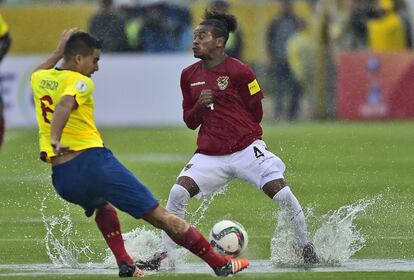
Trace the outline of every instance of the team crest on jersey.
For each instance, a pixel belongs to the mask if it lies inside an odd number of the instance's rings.
[[[76,84],[76,88],[79,92],[83,93],[86,92],[87,88],[87,86],[85,82],[81,80],[78,80]]]
[[[221,76],[217,78],[217,84],[220,90],[224,90],[226,89],[228,85],[229,77],[227,76]]]
[[[190,163],[188,164],[184,167],[184,171],[186,171],[190,169],[190,168],[194,165]]]

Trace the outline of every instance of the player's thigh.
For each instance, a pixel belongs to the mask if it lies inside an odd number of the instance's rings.
[[[283,178],[285,169],[285,165],[281,159],[267,149],[265,142],[261,140],[257,140],[243,150],[233,154],[231,162],[233,167],[236,172],[238,178],[245,180],[254,185],[260,189],[268,182],[274,180]]]
[[[105,203],[105,200],[100,196],[94,193],[93,188],[98,185],[94,179],[95,176],[90,176],[95,167],[96,157],[96,151],[92,150],[88,150],[73,159],[65,163],[57,165],[52,167],[52,182],[58,194],[66,201],[79,205],[85,209],[85,213],[88,217],[92,215],[95,209]]]
[[[205,155],[197,153],[191,159],[181,172],[178,177],[186,176],[192,178],[199,188],[202,195],[208,195],[212,193],[225,186],[234,176],[234,175],[227,160],[228,156],[213,156]]]
[[[127,213],[136,218],[139,218],[153,209],[158,206],[158,202],[146,186],[142,183],[123,165],[109,151],[110,155],[105,160],[105,164],[102,168],[101,172],[102,176],[99,185],[102,189],[101,196],[122,211]]]

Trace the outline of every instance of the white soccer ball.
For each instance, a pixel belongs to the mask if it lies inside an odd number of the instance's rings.
[[[209,238],[212,246],[218,253],[224,256],[228,256],[235,257],[242,255],[246,249],[248,244],[248,235],[246,231],[243,226],[239,223],[235,221],[224,220],[215,224],[211,230]]]

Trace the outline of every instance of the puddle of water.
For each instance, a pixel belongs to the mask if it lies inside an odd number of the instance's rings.
[[[295,272],[302,272],[306,271],[315,272],[356,272],[369,271],[373,272],[378,271],[414,272],[414,260],[382,259],[350,259],[341,264],[336,266],[330,265],[324,265],[309,267],[302,266],[292,267],[286,267],[274,265],[271,260],[251,260],[250,266],[246,270],[240,273],[272,273]],[[106,264],[102,263],[90,263],[88,264],[81,264],[76,268],[68,268],[60,265],[46,264],[0,264],[0,270],[7,270],[9,271],[0,273],[0,276],[15,276],[19,275],[23,276],[44,275],[100,275],[116,275],[118,271],[116,268],[107,268]],[[192,263],[182,264],[177,264],[176,271],[166,273],[179,274],[188,274],[192,273],[212,274],[212,270],[204,263]],[[146,272],[147,275],[161,273],[165,274],[166,271],[158,272]]]

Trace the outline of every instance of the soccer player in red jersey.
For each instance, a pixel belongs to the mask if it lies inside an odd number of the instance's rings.
[[[285,164],[278,157],[268,150],[265,143],[262,139],[262,129],[260,125],[263,115],[262,104],[263,94],[255,75],[249,66],[238,60],[227,55],[224,51],[229,32],[234,32],[237,27],[236,18],[232,15],[207,11],[204,19],[194,30],[193,49],[194,56],[201,60],[184,69],[181,76],[181,86],[183,97],[183,117],[186,124],[192,130],[199,128],[196,153],[181,172],[171,190],[167,204],[167,210],[183,219],[189,199],[201,193],[205,195],[213,193],[224,186],[234,178],[242,179],[252,184],[262,191],[280,206],[291,222],[295,233],[297,244],[305,263],[318,263],[319,259],[308,239],[305,218],[299,202],[286,183],[283,176],[285,169]],[[175,245],[167,236],[163,235],[166,249],[173,258]]]
[[[57,192],[64,200],[78,205],[84,208],[86,216],[90,217],[95,213],[96,223],[119,265],[119,277],[144,277],[143,269],[151,269],[153,263],[159,263],[162,258],[162,254],[155,255],[151,263],[142,261],[134,262],[125,249],[120,224],[115,207],[129,214],[136,219],[141,218],[152,225],[165,231],[176,242],[204,260],[219,277],[237,273],[249,265],[248,259],[228,259],[218,254],[198,231],[181,218],[168,212],[161,206],[148,189],[127,169],[115,157],[104,145],[93,118],[94,101],[93,97],[94,83],[90,76],[99,69],[98,64],[100,57],[101,43],[89,34],[74,28],[63,32],[61,40],[57,48],[46,61],[40,64],[32,75],[31,82],[38,124],[41,159],[52,164],[52,181]],[[58,61],[63,58],[62,64],[58,67],[54,68]]]

